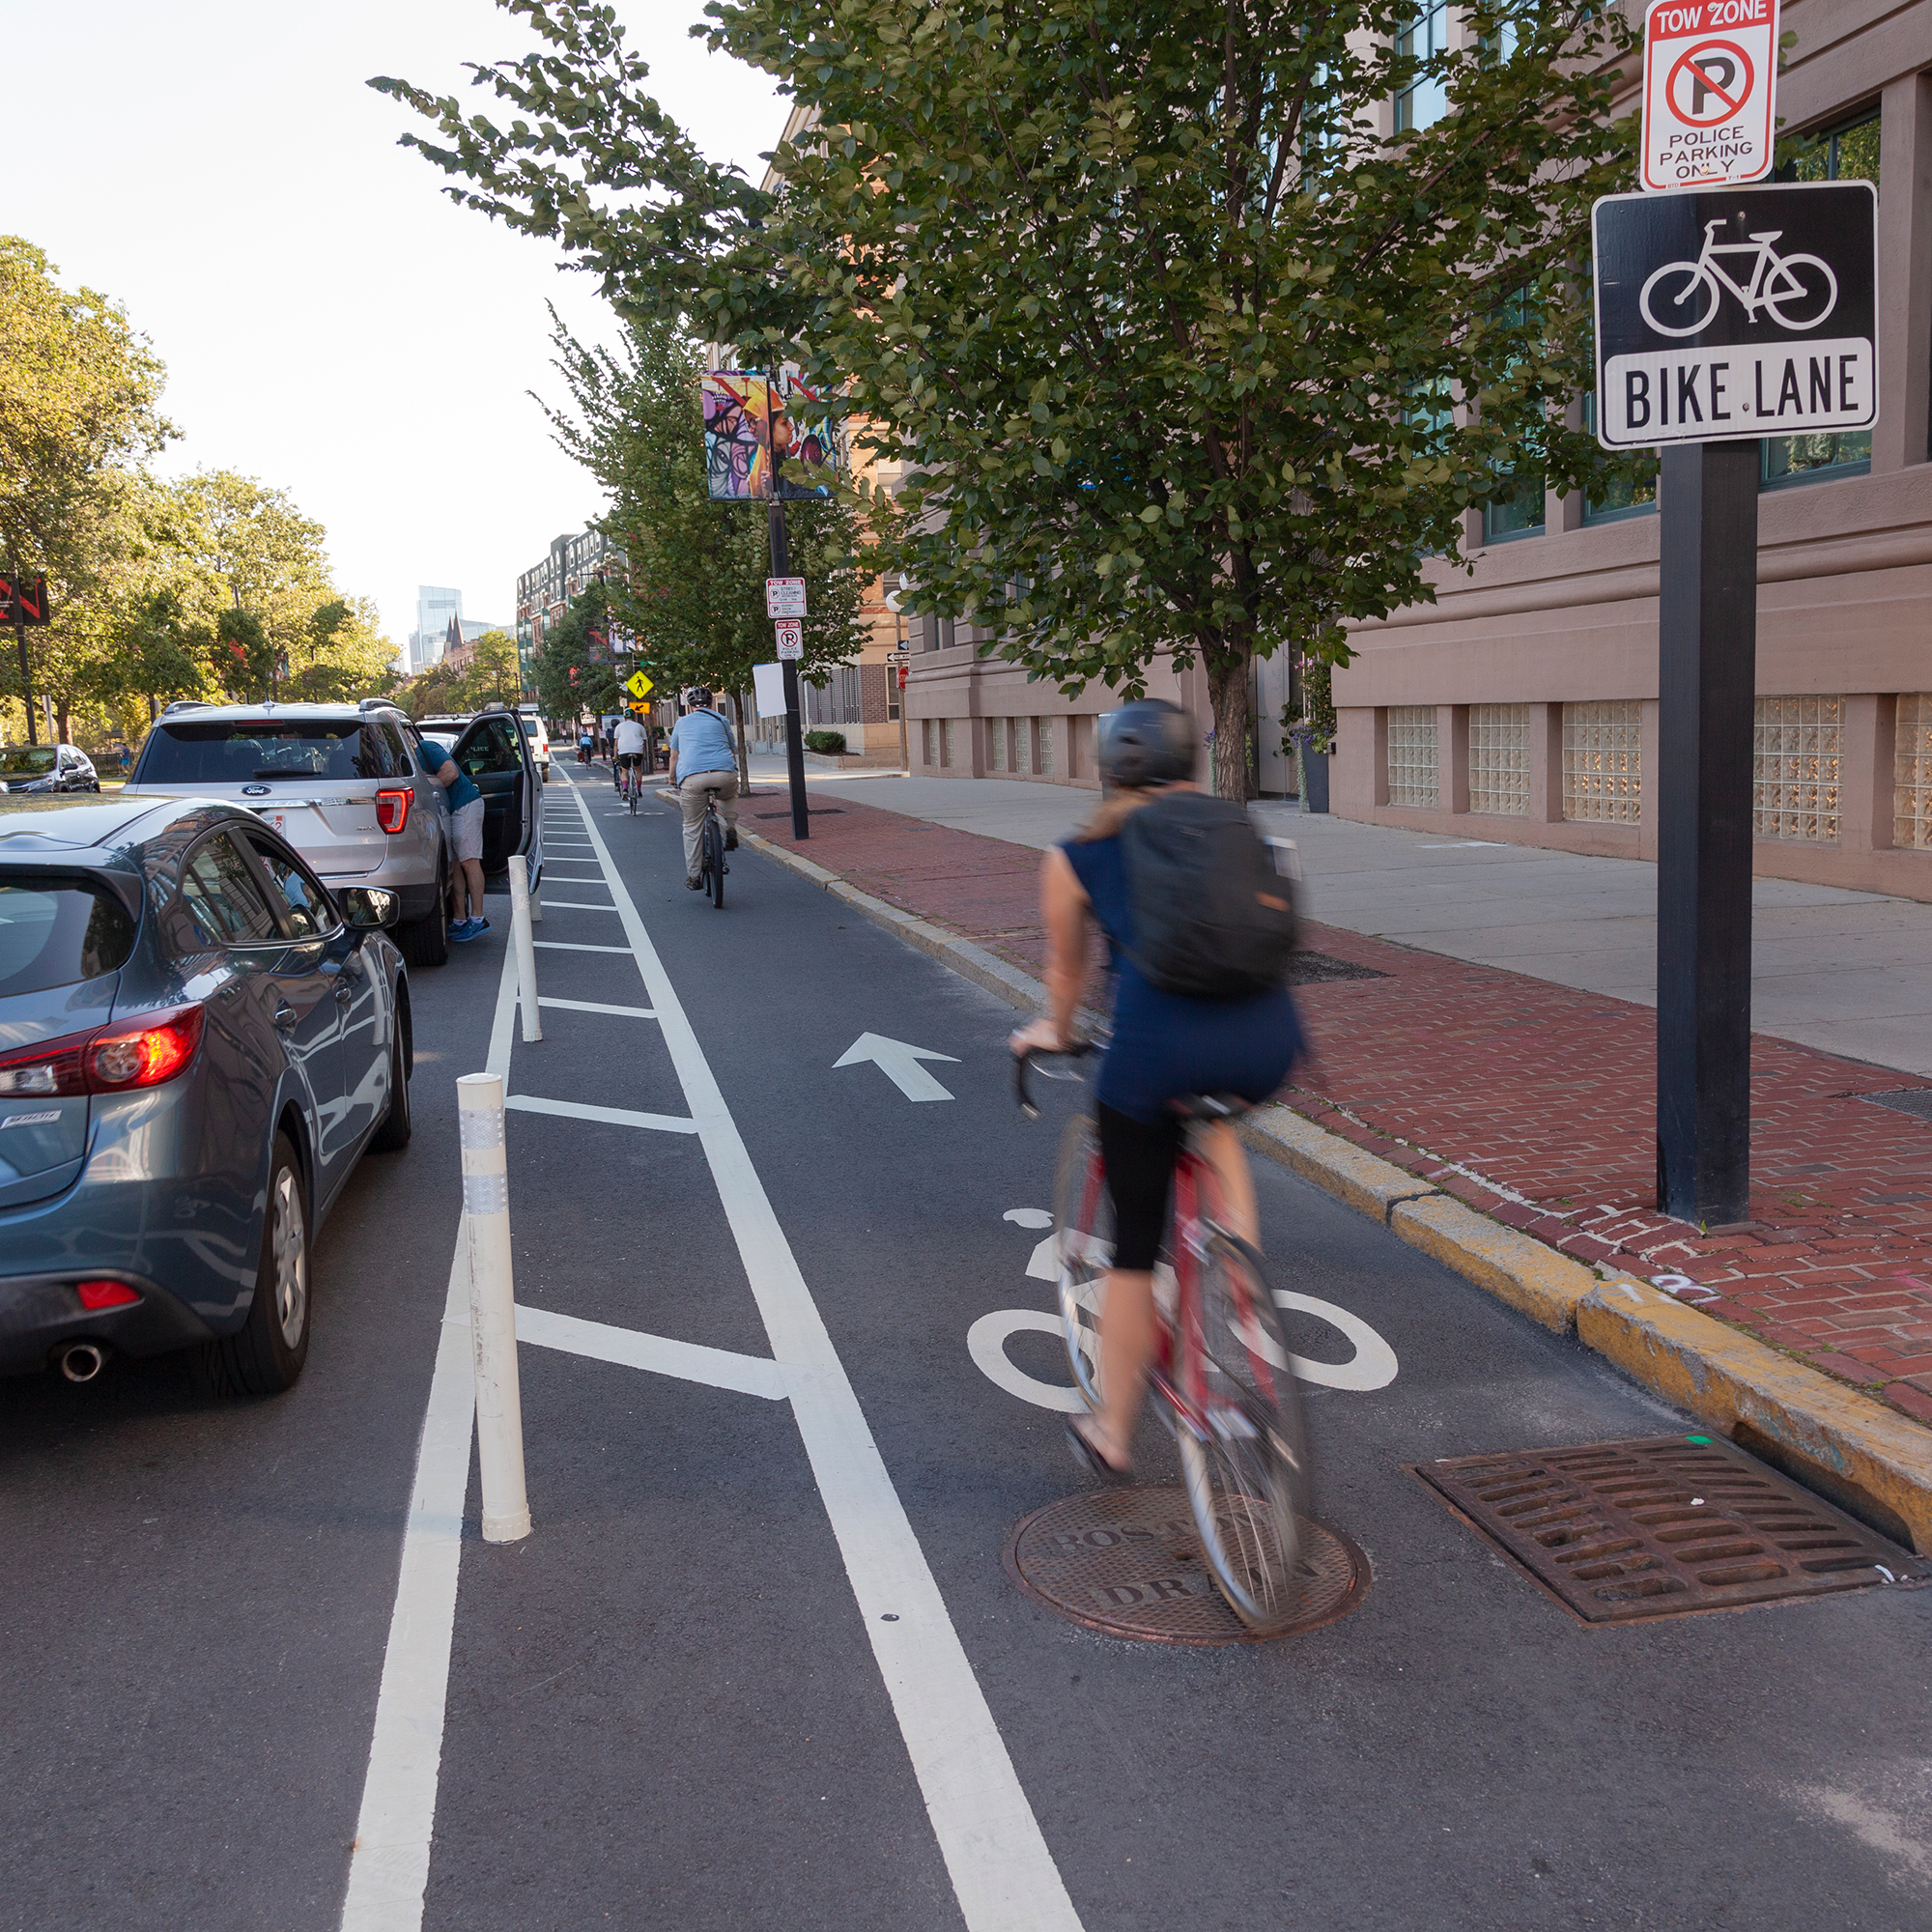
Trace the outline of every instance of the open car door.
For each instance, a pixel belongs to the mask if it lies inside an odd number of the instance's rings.
[[[482,863],[487,880],[505,874],[510,854],[523,853],[532,888],[540,881],[542,863],[541,783],[533,750],[514,716],[505,710],[481,713],[464,729],[451,754],[458,765],[478,787],[484,800]]]

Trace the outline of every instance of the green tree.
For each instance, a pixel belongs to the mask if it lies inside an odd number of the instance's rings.
[[[626,316],[700,316],[702,332],[763,359],[789,353],[844,395],[858,445],[907,467],[897,561],[915,583],[908,605],[990,626],[998,653],[1072,691],[1095,678],[1131,693],[1158,658],[1204,663],[1214,702],[1217,788],[1245,793],[1249,664],[1281,647],[1344,659],[1346,624],[1432,597],[1425,560],[1458,553],[1463,512],[1545,482],[1568,489],[1602,477],[1602,458],[1565,413],[1592,379],[1581,275],[1590,202],[1628,175],[1630,128],[1609,124],[1609,66],[1631,42],[1622,14],[1588,4],[1474,5],[1469,43],[1434,54],[1414,44],[1412,0],[1324,6],[1273,0],[712,0],[712,44],[773,71],[811,118],[776,158],[784,191],[769,198],[700,157],[650,99],[611,10],[591,0],[505,0],[544,42],[539,52],[476,71],[512,113],[498,123],[394,81],[378,81],[437,122],[435,138],[406,136],[454,178],[453,197],[579,255]]]
[[[174,432],[156,412],[164,369],[117,305],[97,291],[63,289],[44,252],[19,237],[0,237],[0,560],[19,574],[46,574],[57,616],[55,626],[28,631],[29,643],[5,654],[1,686],[23,699],[30,737],[37,735],[32,695],[37,688],[36,662],[59,659],[62,681],[71,690],[98,639],[98,626],[71,613],[95,588],[121,503],[124,469],[157,450]]]

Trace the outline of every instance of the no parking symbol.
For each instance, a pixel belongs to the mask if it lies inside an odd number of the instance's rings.
[[[1654,0],[1646,14],[1641,186],[1656,192],[1735,185],[1763,179],[1773,165],[1778,17],[1776,0]]]

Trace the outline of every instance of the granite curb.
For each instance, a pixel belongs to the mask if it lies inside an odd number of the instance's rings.
[[[1248,1144],[1553,1332],[1574,1335],[1655,1393],[1677,1404],[1923,1555],[1932,1555],[1932,1430],[1643,1281],[1571,1259],[1275,1102],[1251,1114],[1243,1127]],[[971,941],[863,893],[830,870],[753,833],[742,841],[834,895],[854,910],[1025,1012],[1042,1009],[1045,990],[1037,979]]]

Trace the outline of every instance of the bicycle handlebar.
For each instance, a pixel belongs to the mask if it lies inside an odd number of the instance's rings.
[[[1096,1050],[1096,1043],[1091,1039],[1079,1039],[1063,1049],[1031,1048],[1015,1057],[1015,1090],[1017,1104],[1027,1120],[1039,1119],[1039,1109],[1031,1096],[1028,1085],[1028,1072],[1035,1059],[1059,1057],[1071,1060],[1086,1057]]]

